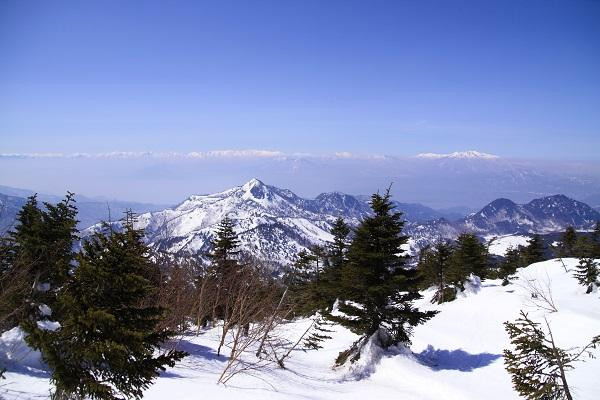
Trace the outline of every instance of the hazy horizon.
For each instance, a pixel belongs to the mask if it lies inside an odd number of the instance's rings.
[[[55,195],[62,195],[68,190],[85,196],[160,204],[176,204],[191,195],[215,193],[240,185],[252,178],[257,178],[270,185],[289,189],[303,197],[312,198],[323,192],[338,191],[354,195],[367,195],[392,185],[392,192],[398,201],[419,203],[435,208],[462,206],[476,208],[499,197],[507,197],[517,202],[524,202],[547,195],[564,194],[582,200],[600,194],[600,171],[598,162],[561,162],[553,161],[508,159],[485,153],[429,154],[407,157],[339,153],[326,155],[290,154],[274,151],[245,150],[233,151],[174,153],[35,154],[0,154],[0,164],[10,167],[0,171],[0,184]],[[18,169],[20,174],[11,174]]]

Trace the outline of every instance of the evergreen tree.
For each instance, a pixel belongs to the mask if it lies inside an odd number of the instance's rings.
[[[144,391],[167,365],[171,366],[186,354],[174,350],[160,355],[154,355],[160,345],[171,337],[172,331],[155,329],[164,311],[158,307],[141,305],[154,289],[150,281],[145,278],[150,270],[158,268],[148,257],[149,250],[142,240],[142,232],[133,228],[133,215],[129,212],[124,220],[122,233],[112,231],[107,235],[98,233],[84,243],[82,251],[75,257],[78,264],[71,279],[59,292],[56,303],[60,325],[56,330],[34,329],[26,339],[32,347],[40,350],[45,361],[52,370],[52,382],[56,388],[53,398],[58,399],[84,398],[103,399],[141,398]]]
[[[320,284],[323,279],[323,272],[326,267],[328,263],[326,254],[326,250],[323,246],[319,245],[314,245],[310,247],[310,252],[313,258],[314,264],[314,271],[315,281]]]
[[[235,264],[237,258],[239,254],[239,240],[234,230],[234,223],[227,215],[218,225],[215,238],[212,243],[212,252],[211,257],[218,266],[222,268],[227,268],[231,263]]]
[[[507,370],[511,376],[514,388],[522,396],[530,400],[553,400],[564,399],[573,400],[566,378],[566,371],[573,369],[572,363],[578,361],[583,354],[591,355],[590,350],[595,348],[600,342],[600,336],[594,337],[591,342],[582,348],[569,351],[556,347],[550,327],[547,323],[547,333],[541,328],[539,324],[532,321],[522,310],[521,315],[514,323],[505,322],[505,327],[515,350],[504,350],[504,359]]]
[[[422,297],[417,290],[419,280],[417,270],[405,268],[405,258],[401,246],[407,242],[407,237],[402,234],[403,223],[400,212],[394,212],[388,189],[385,195],[373,194],[371,201],[372,215],[364,219],[357,228],[348,251],[348,261],[342,272],[342,283],[346,301],[340,302],[339,309],[343,314],[329,317],[362,337],[351,348],[339,355],[337,363],[343,363],[348,359],[355,361],[360,355],[360,350],[368,338],[377,333],[386,340],[381,345],[385,347],[399,342],[410,343],[411,328],[431,318],[436,312],[422,312],[412,306],[413,301]]]
[[[329,245],[328,249],[329,265],[334,269],[339,272],[347,260],[348,236],[350,233],[350,228],[340,216],[334,223],[330,232],[333,236],[333,242]],[[335,274],[340,278],[342,274]]]
[[[436,244],[432,249],[424,249],[421,255],[417,268],[423,275],[424,280],[428,286],[436,286],[436,292],[431,302],[441,303],[454,300],[456,295],[456,288],[452,286],[451,282],[456,279],[452,278],[451,261],[453,252],[453,248],[450,243],[441,241]]]
[[[38,320],[45,318],[51,311],[55,317],[54,303],[57,293],[67,280],[74,254],[73,245],[76,239],[77,212],[72,193],[68,193],[64,200],[55,205],[44,202],[44,209],[40,208],[36,196],[31,196],[17,215],[17,225],[0,244],[0,280],[3,285],[11,285],[3,294],[3,300],[0,305],[0,315],[4,315],[1,325],[6,329],[20,323],[26,332],[36,325]]]
[[[577,234],[575,230],[572,226],[568,226],[562,235],[558,250],[558,257],[573,257],[574,255],[575,247],[577,239]]]
[[[598,263],[594,259],[590,258],[583,258],[579,260],[579,264],[576,268],[575,277],[578,280],[579,284],[587,287],[587,294],[591,293],[594,289],[595,286],[599,284],[599,280],[600,274],[598,267]]]
[[[330,306],[327,294],[327,281],[321,278],[323,261],[321,258],[324,254],[321,247],[312,247],[310,251],[303,250],[299,252],[297,259],[288,271],[284,280],[289,289],[290,296],[296,312],[301,315],[310,315],[319,310],[324,310]],[[315,249],[317,253],[313,252]]]
[[[303,341],[304,348],[308,349],[317,350],[323,347],[321,343],[327,340],[327,339],[331,339],[330,333],[335,332],[327,327],[333,325],[325,319],[320,315],[316,315],[314,322],[310,329],[310,333]]]
[[[522,252],[523,256],[523,261],[526,266],[534,263],[544,261],[546,260],[545,249],[544,241],[540,235],[534,234],[528,241],[528,245],[524,248]]]
[[[600,221],[597,221],[594,229],[591,236],[592,246],[592,252],[591,256],[596,259],[600,258]]]
[[[579,258],[587,258],[594,257],[594,244],[591,237],[584,235],[579,235],[576,240],[574,247],[573,256]]]
[[[297,255],[296,260],[286,275],[284,280],[287,286],[293,287],[304,287],[315,280],[314,261],[314,256],[306,250],[301,250]]]
[[[330,232],[333,236],[333,240],[326,248],[325,260],[323,274],[323,291],[326,298],[327,308],[331,307],[336,299],[344,297],[340,283],[342,276],[342,270],[347,261],[348,237],[350,233],[350,227],[346,224],[342,218],[338,218],[334,223]]]
[[[227,320],[229,316],[226,307],[223,306],[226,302],[230,290],[229,286],[233,285],[233,276],[239,267],[239,240],[234,229],[234,224],[232,220],[226,216],[219,224],[217,228],[215,237],[212,242],[212,252],[209,256],[211,260],[211,264],[206,279],[210,279],[215,282],[216,290],[214,294],[212,312],[211,318],[213,322],[217,319]]]
[[[498,276],[502,281],[502,285],[505,286],[510,283],[510,276],[515,274],[518,268],[521,268],[523,265],[521,252],[519,248],[509,247],[506,252],[504,258],[500,263]]]
[[[347,258],[347,239],[350,229],[340,217],[333,225],[331,230],[334,240],[325,247],[319,246],[311,246],[308,251],[304,249],[299,253],[295,262],[288,270],[285,276],[284,283],[288,286],[296,312],[302,315],[310,315],[317,311],[327,315],[337,298],[342,297],[341,287],[340,289],[341,272]]]
[[[457,239],[451,261],[452,265],[451,267],[454,284],[461,288],[463,287],[463,282],[467,279],[470,274],[476,275],[483,280],[487,276],[488,262],[488,255],[486,246],[480,241],[478,237],[473,234],[467,233],[462,233]]]

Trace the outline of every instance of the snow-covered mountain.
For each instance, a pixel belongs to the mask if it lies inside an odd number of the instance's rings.
[[[600,213],[584,203],[569,198],[563,195],[554,195],[533,200],[527,204],[521,205],[515,203],[508,199],[498,199],[490,203],[478,212],[469,215],[462,221],[463,229],[486,235],[494,234],[498,235],[520,233],[549,233],[563,230],[568,226],[572,226],[577,229],[584,230],[593,228],[596,221],[600,220]]]
[[[12,228],[18,213],[27,200],[25,198],[0,193],[0,235]]]
[[[357,197],[337,192],[319,194],[315,199],[306,199],[298,196],[289,190],[267,185],[256,178],[242,185],[219,193],[207,195],[193,195],[175,207],[156,212],[146,213],[139,216],[138,227],[145,229],[148,242],[159,248],[175,254],[196,253],[207,253],[219,222],[226,216],[233,220],[244,251],[275,266],[290,263],[300,251],[316,244],[323,245],[332,239],[329,231],[334,220],[338,217],[344,218],[350,225],[355,226],[370,213],[367,197]],[[435,211],[419,205],[395,203],[399,211],[406,211],[405,233],[410,236],[410,252],[415,255],[418,249],[442,239],[454,239],[462,232],[473,232],[483,237],[498,235],[542,233],[561,231],[570,224],[578,229],[591,229],[600,214],[585,204],[560,195],[555,195],[534,200],[522,206],[507,199],[495,200],[476,213],[455,221],[437,217]],[[425,222],[423,215],[430,215],[435,218]]]
[[[257,179],[252,179],[243,185],[215,194],[191,196],[175,207],[139,214],[138,227],[145,230],[147,241],[156,247],[174,254],[207,253],[218,224],[226,215],[234,221],[244,251],[276,266],[291,262],[300,251],[316,244],[323,245],[332,238],[329,232],[336,217],[343,217],[350,225],[355,226],[370,213],[369,196],[354,196],[338,192],[323,193],[312,199],[301,198],[289,190],[267,185]],[[394,201],[397,210],[401,211],[406,222],[404,231],[410,238],[410,254],[416,254],[418,249],[442,239],[454,239],[462,232],[473,232],[483,237],[506,235],[558,232],[571,225],[580,230],[591,229],[600,217],[600,213],[585,204],[562,195],[554,195],[533,200],[526,204],[517,204],[508,199],[497,199],[487,205],[479,211],[460,219],[456,218],[456,214],[441,212],[419,204]],[[11,226],[17,213],[26,199],[19,196],[0,195],[0,228]],[[100,220],[100,208],[106,208],[106,204],[88,201],[82,196],[77,204],[80,212],[79,218],[94,223]],[[83,236],[99,228],[98,223],[83,231]],[[129,203],[115,202],[113,211],[119,210]]]
[[[233,220],[243,249],[254,256],[277,265],[289,263],[299,251],[311,245],[322,244],[333,239],[329,231],[334,221],[339,215],[355,226],[368,211],[368,205],[351,196],[339,193],[324,193],[311,200],[301,198],[289,190],[267,185],[257,179],[253,179],[243,185],[216,194],[191,196],[173,209],[139,215],[138,227],[145,229],[148,241],[160,248],[173,253],[207,253],[210,248],[210,242],[219,223],[226,216]]]
[[[446,154],[434,153],[421,153],[416,156],[417,158],[430,159],[485,159],[498,159],[499,157],[495,155],[487,153],[471,150],[468,151],[456,152]]]

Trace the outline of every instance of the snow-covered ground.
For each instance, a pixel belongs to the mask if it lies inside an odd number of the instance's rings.
[[[509,248],[516,248],[520,246],[527,246],[528,244],[529,236],[519,235],[501,235],[503,236],[490,237],[486,237],[485,240],[489,242],[489,253],[495,255],[504,256]]]
[[[496,400],[519,399],[503,366],[502,351],[510,345],[502,322],[515,320],[522,308],[539,321],[544,314],[530,303],[531,297],[523,286],[528,278],[549,283],[558,311],[547,316],[558,344],[564,348],[585,344],[595,335],[600,334],[600,293],[585,294],[584,288],[578,285],[571,272],[566,273],[558,259],[532,265],[518,272],[520,278],[504,288],[499,281],[486,281],[480,286],[470,286],[453,302],[434,307],[428,301],[433,293],[428,290],[418,306],[442,311],[436,317],[414,330],[412,353],[401,349],[392,349],[383,354],[373,351],[371,361],[363,365],[361,380],[344,369],[333,370],[331,366],[338,353],[348,347],[357,338],[345,329],[337,327],[333,339],[324,343],[324,348],[318,351],[296,351],[286,364],[285,370],[274,367],[250,375],[237,375],[225,386],[215,384],[226,361],[225,357],[216,355],[218,331],[214,330],[204,332],[199,337],[189,336],[182,341],[182,348],[190,353],[182,362],[162,375],[145,394],[146,399],[190,399],[207,398],[230,399],[421,399],[477,399]],[[24,365],[10,364],[6,380],[0,382],[0,399],[37,399],[46,397],[50,388],[47,373],[34,369],[36,362],[29,357]],[[600,362],[600,358],[576,364],[576,368],[567,375],[576,399],[589,400],[600,398],[599,376]],[[286,326],[291,338],[297,338],[309,324],[310,320],[302,320]],[[568,268],[573,268],[578,262],[574,259],[564,259]],[[0,350],[6,351],[8,338],[3,337]]]

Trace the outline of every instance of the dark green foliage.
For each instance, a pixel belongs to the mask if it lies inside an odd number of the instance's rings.
[[[480,241],[478,237],[473,234],[467,233],[463,233],[457,238],[451,261],[452,277],[452,282],[462,289],[464,283],[470,274],[478,275],[483,281],[486,277],[488,268],[488,254],[486,246]]]
[[[402,234],[403,223],[401,213],[393,212],[389,191],[384,195],[376,194],[372,196],[371,203],[373,215],[364,219],[356,230],[348,251],[348,261],[342,270],[342,284],[345,301],[340,302],[339,309],[344,315],[330,318],[366,339],[381,329],[388,333],[390,339],[385,346],[401,342],[410,343],[411,327],[422,323],[431,318],[436,312],[422,312],[413,307],[412,301],[422,297],[417,290],[419,276],[416,270],[405,268],[405,258],[400,247],[407,242],[407,237]],[[353,360],[359,355],[355,351]]]
[[[591,256],[594,258],[600,258],[600,221],[597,221],[595,225],[594,231],[593,231],[591,236],[592,246],[592,251]]]
[[[229,294],[230,288],[233,283],[231,280],[239,266],[239,240],[234,230],[234,225],[232,220],[226,217],[218,224],[216,235],[212,242],[212,253],[208,254],[211,260],[211,264],[204,279],[208,279],[216,289],[212,299],[213,305],[211,315],[213,322],[217,319],[227,320],[229,316],[228,311],[224,305]]]
[[[575,230],[572,226],[568,226],[562,235],[560,243],[558,247],[558,257],[573,257],[575,254],[575,247],[577,240],[577,234]]]
[[[326,307],[322,310],[326,312],[331,308],[336,299],[344,299],[343,287],[340,284],[342,277],[342,271],[347,262],[348,241],[348,237],[350,233],[350,227],[346,224],[342,218],[338,218],[334,223],[330,232],[333,236],[333,241],[326,246],[324,257],[322,278],[320,284],[322,293]]]
[[[579,235],[575,243],[574,248],[573,256],[579,258],[587,258],[594,257],[594,243],[591,237],[582,235]]]
[[[347,260],[348,236],[350,233],[350,227],[346,224],[342,218],[338,218],[334,223],[331,232],[334,238],[333,242],[329,245],[328,250],[329,266],[337,272],[331,277],[341,278],[341,269]]]
[[[212,243],[213,247],[211,257],[213,261],[223,267],[225,267],[229,263],[235,262],[236,257],[239,253],[238,246],[239,248],[239,240],[234,230],[234,226],[233,221],[226,216],[220,223],[217,229],[215,238]]]
[[[298,254],[296,262],[289,268],[284,278],[284,282],[289,289],[289,294],[295,310],[296,314],[306,316],[310,315],[319,310],[324,310],[331,306],[332,301],[328,293],[328,281],[323,273],[324,258],[324,252],[321,247],[316,247],[309,251],[302,251]]]
[[[74,204],[73,194],[69,193],[64,200],[55,205],[47,203],[43,204],[45,209],[40,209],[35,195],[30,197],[17,216],[17,225],[0,244],[0,283],[2,287],[2,297],[0,301],[1,328],[8,329],[20,323],[26,331],[42,317],[40,307],[48,306],[56,317],[54,304],[58,290],[62,287],[68,278],[73,256],[73,245],[76,239],[77,211]]]
[[[417,269],[423,274],[424,283],[424,287],[436,286],[436,292],[431,302],[440,304],[444,302],[451,301],[456,298],[456,287],[451,283],[457,280],[453,275],[451,260],[454,249],[450,243],[444,242],[439,242],[432,248],[422,250]]]
[[[576,268],[574,275],[580,285],[588,287],[586,293],[588,294],[592,292],[594,288],[594,286],[599,284],[599,280],[600,274],[598,267],[598,263],[594,259],[590,258],[583,258],[579,260],[579,264]]]
[[[538,323],[533,322],[522,310],[521,315],[514,323],[505,322],[505,328],[511,340],[514,350],[504,350],[505,367],[511,376],[514,388],[522,396],[530,400],[546,399],[550,400],[561,399],[572,399],[564,372],[573,369],[572,364],[580,359],[582,355],[591,355],[590,350],[595,348],[600,342],[600,336],[594,337],[589,344],[580,349],[567,351],[556,347],[550,328],[546,321],[548,333],[544,332]]]
[[[58,399],[77,398],[108,399],[141,398],[144,391],[167,365],[171,366],[186,354],[173,350],[155,357],[155,351],[173,335],[170,331],[155,329],[164,311],[156,306],[142,305],[155,289],[148,277],[153,275],[157,267],[148,257],[149,250],[142,240],[142,232],[133,228],[134,218],[129,212],[124,220],[122,233],[111,231],[106,235],[98,233],[84,243],[82,251],[76,256],[77,266],[71,279],[59,292],[56,301],[60,325],[56,330],[33,329],[26,341],[33,347],[41,350],[44,359],[52,371],[51,379],[56,389],[53,397]]]
[[[500,262],[498,270],[498,278],[502,279],[502,285],[505,286],[510,283],[510,276],[515,274],[518,268],[523,267],[522,255],[520,249],[510,247],[506,252],[503,260]]]
[[[536,234],[532,236],[529,240],[527,246],[523,248],[522,253],[523,261],[526,266],[528,265],[546,260],[545,252],[546,248],[543,240],[541,236]]]
[[[343,289],[340,284],[343,268],[347,261],[347,238],[351,230],[342,218],[338,218],[333,225],[331,230],[334,240],[325,247],[317,246],[310,247],[308,251],[302,251],[298,254],[296,262],[287,272],[284,278],[284,283],[290,288],[290,295],[296,314],[308,316],[318,311],[324,314],[328,313],[336,299],[343,298]]]
[[[309,332],[310,334],[304,339],[303,344],[304,348],[307,349],[317,350],[323,347],[321,343],[328,339],[332,338],[327,334],[335,332],[327,327],[333,325],[318,314]]]

